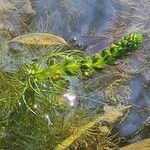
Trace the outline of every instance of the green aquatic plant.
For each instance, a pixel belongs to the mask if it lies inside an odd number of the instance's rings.
[[[22,91],[24,87],[21,81],[18,80],[15,74],[2,71],[1,69],[0,72],[0,121],[4,121],[8,119],[7,118],[12,115],[14,108],[18,107],[17,106],[17,104],[22,92],[20,91]]]
[[[84,74],[86,77],[94,71],[101,70],[107,64],[111,64],[117,60],[118,59],[126,55],[127,55],[137,49],[143,41],[143,37],[141,34],[137,33],[132,33],[121,39],[117,41],[116,41],[108,47],[103,50],[102,53],[97,53],[95,54],[91,57],[85,55],[81,57],[81,53],[75,55],[78,55],[78,58],[74,56],[74,57],[69,54],[62,53],[62,55],[56,56],[58,55],[51,56],[47,59],[49,62],[46,67],[40,67],[40,65],[36,64],[34,65],[38,65],[37,67],[39,68],[38,71],[32,71],[34,72],[34,76],[38,77],[45,76],[49,75],[49,77],[54,78],[61,78],[66,75],[70,75],[69,76],[73,75],[77,75]],[[59,56],[59,60],[58,58]]]
[[[109,147],[116,149],[117,145],[111,140],[110,131],[112,128],[114,123],[119,120],[123,113],[116,113],[117,115],[116,119],[112,120],[115,115],[112,117],[113,112],[117,111],[117,108],[111,109],[112,107],[107,110],[105,115],[101,114],[92,113],[86,108],[80,105],[80,103],[76,105],[69,105],[65,102],[64,93],[68,92],[69,86],[68,78],[75,76],[87,76],[95,71],[99,71],[107,65],[111,64],[116,60],[135,50],[143,42],[143,36],[137,33],[132,33],[124,38],[115,42],[108,48],[104,49],[102,53],[97,53],[90,57],[86,55],[83,51],[77,50],[68,50],[64,51],[57,49],[49,52],[33,63],[22,67],[16,74],[14,73],[7,77],[3,74],[1,74],[1,85],[5,84],[6,85],[10,84],[15,90],[9,91],[10,89],[5,88],[8,93],[13,93],[8,104],[6,102],[4,107],[8,105],[12,107],[4,116],[1,120],[0,135],[0,148],[5,149],[43,149],[51,149],[49,150],[70,148],[77,149],[91,149],[97,142],[97,147],[93,147],[96,149],[103,148],[105,149]],[[4,91],[4,95],[2,100],[8,98]],[[8,77],[16,80],[7,80]],[[77,102],[77,97],[74,98]],[[12,101],[13,105],[10,105]],[[96,143],[92,143],[93,140]]]
[[[100,53],[93,54],[95,55],[91,57],[85,55],[82,51],[74,50],[76,51],[70,50],[72,51],[60,51],[60,49],[50,52],[45,56],[40,59],[36,62],[31,65],[25,67],[24,70],[26,74],[27,78],[27,80],[25,84],[25,88],[23,92],[22,100],[29,110],[35,114],[35,113],[31,108],[35,102],[34,98],[35,100],[36,95],[37,95],[45,99],[44,97],[48,98],[46,97],[48,96],[43,96],[46,94],[47,90],[43,91],[41,89],[41,85],[45,83],[50,85],[49,86],[49,94],[52,96],[57,96],[61,95],[67,90],[68,86],[67,76],[77,76],[82,75],[87,76],[93,72],[94,71],[101,70],[107,64],[111,64],[116,60],[121,57],[126,55],[138,48],[143,41],[143,37],[141,34],[137,33],[132,33],[122,39],[115,42],[105,49]],[[56,101],[60,104],[62,103],[60,102]]]

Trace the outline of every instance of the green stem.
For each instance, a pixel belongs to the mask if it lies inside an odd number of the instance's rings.
[[[43,76],[48,76],[55,79],[61,78],[66,74],[70,76],[74,75],[76,76],[80,74],[82,74],[87,75],[93,71],[96,71],[102,69],[107,64],[111,64],[115,62],[118,59],[132,52],[138,48],[142,43],[143,41],[143,37],[141,34],[137,33],[132,33],[119,40],[113,43],[108,47],[104,49],[101,53],[97,53],[93,56],[91,57],[87,56],[79,59],[72,56],[68,57],[65,58],[58,63],[55,63],[58,61],[54,61],[54,62],[49,64],[48,67],[39,73],[37,73],[38,75],[39,76],[43,74],[45,75]]]

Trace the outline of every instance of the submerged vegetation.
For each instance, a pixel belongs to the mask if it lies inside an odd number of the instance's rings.
[[[141,144],[145,148],[149,149],[149,139],[138,142],[141,140],[150,137],[150,111],[149,107],[150,103],[150,50],[149,46],[150,40],[150,8],[150,1],[148,0],[116,0],[55,0],[17,0],[13,1],[7,0],[0,0],[0,101],[0,150],[56,150],[116,150],[121,147],[126,146],[122,149],[128,149],[128,143],[140,142],[130,146],[141,148]]]
[[[82,78],[83,80],[90,77],[93,73],[95,71],[101,74],[101,70],[107,65],[112,64],[118,59],[129,54],[138,48],[143,41],[143,36],[138,33],[132,33],[121,39],[115,42],[109,47],[104,49],[101,53],[97,53],[90,57],[86,55],[83,51],[77,50],[70,50],[62,51],[60,47],[49,52],[41,57],[31,64],[25,65],[18,69],[18,71],[14,73],[9,73],[1,71],[0,77],[1,95],[1,100],[0,141],[0,148],[5,149],[44,149],[55,150],[53,149],[61,150],[69,148],[70,149],[98,149],[102,150],[111,149],[118,149],[117,143],[119,142],[119,138],[115,137],[111,132],[116,123],[120,121],[128,107],[121,105],[112,106],[106,102],[104,106],[93,111],[80,103],[80,99],[69,89],[70,84],[70,80],[73,76]]]
[[[83,73],[83,74],[88,76],[92,71],[97,70],[101,70],[107,64],[112,64],[115,60],[128,54],[138,48],[141,43],[143,42],[143,38],[140,34],[136,33],[133,33],[120,40],[113,43],[110,47],[106,48],[101,52],[103,53],[97,53],[92,56],[94,57],[84,56],[80,56],[80,54],[76,54],[76,52],[77,51],[68,51],[59,53],[59,51],[55,53],[54,51],[51,55],[50,51],[50,55],[46,55],[47,58],[45,58],[48,65],[44,67],[40,64],[39,65],[35,63],[33,70],[28,70],[29,74],[34,75],[32,76],[40,77],[40,79],[43,75],[44,77],[48,76],[55,79],[63,77],[65,74],[70,75],[74,75]],[[71,54],[73,53],[77,55],[73,57]],[[81,53],[83,52],[78,51],[77,52]],[[40,62],[40,63],[44,63],[42,62],[44,61]]]

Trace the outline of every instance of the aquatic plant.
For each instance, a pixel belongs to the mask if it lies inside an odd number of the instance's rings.
[[[107,64],[111,64],[116,60],[119,58],[124,56],[132,52],[139,47],[142,42],[143,42],[143,38],[141,34],[137,33],[132,33],[122,39],[115,42],[109,47],[104,49],[102,52],[103,53],[97,53],[93,55],[93,57],[86,56],[82,57],[78,53],[78,58],[70,56],[70,55],[67,50],[67,52],[62,52],[61,55],[58,53],[59,55],[58,57],[56,53],[54,56],[47,56],[47,61],[49,61],[46,67],[40,67],[40,65],[36,64],[33,66],[36,67],[34,71],[34,69],[30,72],[29,70],[28,73],[33,75],[38,78],[38,77],[45,76],[46,78],[47,74],[51,78],[57,79],[57,78],[65,76],[65,74],[70,75],[84,74],[86,76],[90,75],[93,71],[101,70]],[[82,52],[77,51],[77,52],[82,53]],[[58,58],[59,56],[59,61],[58,62]],[[66,54],[67,56],[63,55]]]
[[[0,43],[1,67],[10,72],[1,71],[0,84],[1,89],[0,95],[1,109],[0,114],[2,122],[0,122],[0,149],[54,149],[74,134],[74,130],[80,132],[80,129],[93,122],[97,116],[101,115],[100,111],[104,105],[111,104],[116,105],[121,102],[131,105],[133,103],[137,105],[130,108],[131,113],[129,113],[118,131],[121,133],[121,136],[131,135],[141,127],[149,116],[149,96],[150,67],[149,62],[150,58],[149,51],[150,36],[149,28],[150,4],[149,0],[92,0],[75,0],[36,0],[32,1],[28,0],[19,0],[13,1],[5,0],[1,0],[0,13],[0,34],[5,34],[6,39]],[[132,32],[138,32],[143,34],[145,38],[144,43],[139,49],[128,57],[119,57],[104,64],[102,68],[85,68],[77,70],[72,70],[66,71],[62,68],[62,73],[58,73],[56,77],[54,70],[52,74],[46,73],[42,77],[42,73],[37,77],[33,74],[38,73],[52,64],[60,64],[65,63],[68,59],[78,63],[83,60],[84,64],[89,64],[88,59],[91,60],[91,57],[82,52],[74,50],[66,52],[62,52],[52,49],[41,49],[35,47],[36,51],[32,48],[22,49],[20,55],[14,56],[12,58],[8,56],[7,39],[11,39],[16,36],[25,34],[29,32],[43,32],[54,33],[67,39],[76,36],[80,42],[86,42],[88,46],[87,54],[93,54],[92,61],[96,50],[100,51],[114,40],[124,36]],[[116,134],[112,132],[105,136],[94,134],[99,132],[100,123],[98,123],[90,129],[86,131],[71,144],[68,149],[92,149],[91,146],[96,145],[100,150],[103,148],[107,149],[112,148],[117,149],[117,145],[116,141],[112,141],[110,134]],[[34,59],[34,64],[24,67],[19,77],[17,73],[9,73],[16,70],[22,64],[31,64]],[[40,56],[51,50],[53,50],[39,60],[35,61]],[[103,124],[108,126],[107,122],[103,120]],[[82,57],[86,58],[86,63]],[[97,53],[101,56],[103,53]],[[142,111],[146,108],[148,111]],[[32,18],[28,17],[33,14]],[[93,46],[97,43],[97,47]],[[116,61],[115,65],[111,65]],[[136,136],[139,137],[139,132]],[[135,121],[137,123],[135,128]]]
[[[94,120],[83,126],[79,127],[76,129],[74,131],[71,135],[56,147],[56,150],[64,150],[69,147],[71,146],[75,148],[73,149],[92,149],[90,148],[102,150],[106,148],[106,147],[110,149],[116,149],[117,147],[118,146],[113,143],[113,137],[111,140],[111,137],[108,138],[109,133],[113,126],[119,118],[123,116],[123,111],[124,111],[128,108],[122,107],[118,108],[114,108],[110,106],[104,106],[104,112],[94,119]],[[96,145],[94,144],[97,143]]]
[[[17,79],[17,75],[13,75],[15,74],[9,72],[9,73],[2,70],[0,70],[0,101],[1,103],[0,108],[0,112],[1,116],[0,117],[0,121],[4,121],[7,120],[13,111],[15,107],[17,107],[19,100],[20,97],[22,92],[20,91],[22,91],[24,87],[22,82]]]
[[[87,77],[95,71],[99,71],[107,65],[111,64],[116,60],[132,52],[139,47],[143,40],[142,34],[137,33],[133,33],[115,42],[109,47],[105,49],[100,53],[95,54],[91,57],[87,56],[83,51],[77,50],[69,50],[63,51],[60,49],[55,49],[49,52],[33,63],[22,67],[17,73],[17,75],[13,72],[10,76],[10,80],[14,77],[17,80],[12,80],[8,83],[14,87],[21,87],[16,91],[14,89],[14,94],[10,100],[9,104],[13,103],[12,107],[9,111],[1,120],[1,125],[0,148],[7,149],[48,149],[52,150],[56,148],[59,149],[63,149],[68,147],[76,149],[85,148],[92,148],[96,144],[91,142],[93,141],[98,143],[96,149],[111,147],[112,149],[117,147],[111,136],[111,130],[116,122],[119,121],[123,114],[122,110],[123,106],[120,106],[121,110],[113,107],[104,107],[104,113],[92,113],[85,107],[79,105],[81,104],[74,105],[65,103],[64,97],[71,101],[68,96],[74,96],[71,98],[77,102],[77,97],[72,94],[65,94],[68,90],[69,83],[67,78],[74,76]],[[4,83],[4,87],[8,84],[3,81],[1,84]],[[0,76],[3,80],[4,73]],[[9,92],[7,88],[5,93]],[[116,111],[117,113],[112,116]],[[4,96],[5,99],[8,96]],[[104,144],[102,141],[104,138]]]

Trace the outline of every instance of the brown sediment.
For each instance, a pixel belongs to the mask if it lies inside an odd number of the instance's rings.
[[[150,150],[150,138],[143,140],[133,144],[131,144],[127,146],[121,148],[118,150]]]

